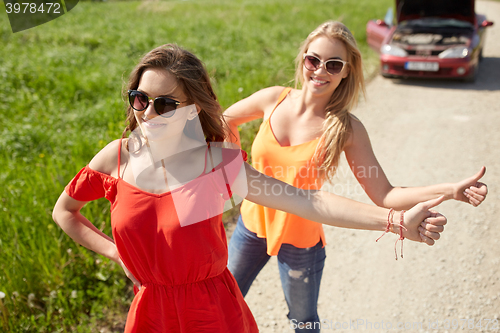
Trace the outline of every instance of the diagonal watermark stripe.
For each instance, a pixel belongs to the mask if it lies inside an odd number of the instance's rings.
[[[4,0],[5,9],[8,16],[13,33],[19,32],[46,23],[59,17],[67,13],[77,5],[79,0]]]

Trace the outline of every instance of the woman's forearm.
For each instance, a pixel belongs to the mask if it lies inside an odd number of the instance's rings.
[[[371,230],[385,230],[387,225],[388,209],[362,203],[324,191],[308,191],[303,193],[304,196],[311,196],[310,200],[305,200],[306,203],[310,203],[310,207],[302,213],[299,208],[296,215],[325,224],[345,228]]]
[[[263,175],[247,165],[246,169],[248,180],[248,192],[247,199],[261,205],[280,210],[317,222],[334,226],[355,229],[378,230],[385,230],[387,225],[388,209],[362,203],[327,192],[315,190],[302,190],[270,177]]]
[[[395,187],[390,190],[379,205],[386,208],[403,209],[408,209],[414,206],[418,203],[439,197],[444,195],[444,200],[453,199],[453,184],[449,183],[444,183],[435,185],[420,187]]]
[[[74,212],[66,210],[62,210],[55,208],[53,215],[53,219],[63,230],[67,234],[76,242],[85,247],[116,262],[119,262],[119,258],[117,250],[113,240],[97,228],[79,212]]]

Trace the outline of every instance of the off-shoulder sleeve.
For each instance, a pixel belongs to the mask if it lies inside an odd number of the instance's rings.
[[[66,193],[71,197],[76,200],[83,201],[90,201],[99,199],[106,196],[107,188],[109,185],[105,179],[103,179],[105,175],[91,169],[87,166],[81,169],[78,173],[65,188]]]

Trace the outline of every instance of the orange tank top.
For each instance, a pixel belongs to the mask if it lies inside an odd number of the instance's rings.
[[[265,174],[304,190],[320,189],[322,185],[313,162],[313,155],[319,142],[319,138],[294,146],[281,146],[274,135],[271,125],[270,120],[276,108],[286,97],[292,88],[286,88],[279,97],[278,101],[271,114],[261,125],[252,145],[252,167]],[[247,229],[257,234],[258,237],[267,239],[267,254],[272,255],[277,255],[282,243],[291,244],[299,248],[307,248],[316,245],[320,240],[326,245],[323,228],[321,224],[281,211],[262,206],[249,201],[244,200],[241,207],[242,218]],[[264,188],[271,193],[281,195],[286,195],[283,188],[269,188]]]

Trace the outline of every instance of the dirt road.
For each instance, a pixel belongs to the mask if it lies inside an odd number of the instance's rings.
[[[489,195],[484,204],[477,208],[461,203],[447,201],[437,209],[448,217],[449,222],[441,239],[433,247],[404,241],[404,259],[394,260],[395,235],[387,235],[377,243],[378,232],[353,231],[326,227],[327,259],[321,287],[319,313],[324,323],[323,332],[337,331],[342,332],[360,331],[371,332],[403,331],[412,332],[500,332],[500,228],[497,213],[500,203],[498,189],[500,177],[500,2],[478,1],[476,11],[485,15],[496,23],[487,33],[483,61],[476,83],[413,81],[391,81],[378,76],[369,83],[367,101],[362,103],[355,112],[365,125],[370,135],[375,152],[392,184],[400,186],[415,186],[457,181],[474,174],[485,164],[487,171],[484,181],[489,185]],[[286,318],[287,311],[281,287],[275,256],[259,275],[246,298],[262,332],[293,332]],[[333,192],[361,201],[370,202],[362,191],[343,160]]]

